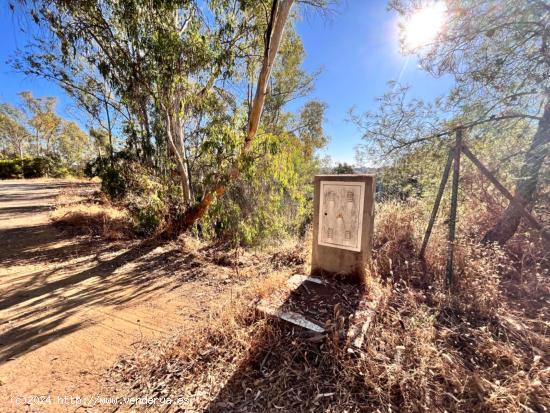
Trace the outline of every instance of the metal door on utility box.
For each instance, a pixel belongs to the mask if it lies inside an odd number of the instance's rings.
[[[327,181],[320,181],[319,228],[318,244],[331,247],[359,251],[361,250],[361,244],[362,222],[365,185],[363,182]]]

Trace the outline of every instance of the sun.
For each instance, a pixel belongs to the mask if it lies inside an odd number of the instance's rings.
[[[431,43],[442,30],[447,18],[447,9],[444,2],[435,2],[417,10],[404,22],[402,34],[403,38],[403,44],[406,50],[413,50]]]

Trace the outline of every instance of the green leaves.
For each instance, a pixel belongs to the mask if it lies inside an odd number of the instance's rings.
[[[299,113],[291,113],[286,108],[287,102],[306,96],[312,89],[315,76],[303,70],[304,47],[291,22],[286,26],[282,43],[275,61],[259,133],[250,152],[240,153],[246,132],[251,102],[264,52],[264,38],[271,5],[263,0],[146,0],[92,0],[68,2],[64,0],[35,0],[32,4],[40,19],[40,24],[49,31],[51,39],[34,43],[21,66],[39,75],[58,81],[90,116],[96,150],[105,153],[113,148],[107,140],[123,141],[125,155],[148,168],[165,189],[173,187],[176,180],[180,180],[180,192],[169,191],[175,199],[182,196],[191,203],[199,201],[211,190],[231,181],[236,169],[242,171],[243,180],[231,186],[224,210],[215,210],[211,218],[244,235],[249,241],[270,233],[269,222],[279,231],[293,231],[304,218],[304,206],[310,198],[309,183],[316,166],[315,151],[327,142],[322,127],[325,106],[319,102],[311,102]],[[59,127],[64,130],[59,147],[69,152],[76,149],[80,135],[64,124]],[[295,221],[284,225],[281,208],[289,205],[295,213]]]

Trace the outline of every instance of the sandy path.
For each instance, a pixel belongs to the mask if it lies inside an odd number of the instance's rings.
[[[175,271],[173,266],[164,265],[169,261],[167,247],[129,243],[110,244],[84,237],[72,237],[52,226],[49,220],[49,212],[56,195],[72,183],[62,181],[0,181],[0,411],[74,411],[83,403],[79,411],[102,411],[101,407],[86,408],[84,398],[98,395],[109,397],[101,387],[101,375],[121,353],[130,352],[136,343],[169,334],[173,328],[185,328],[185,321],[200,318],[209,300],[200,301],[203,293],[197,294],[196,281],[183,282],[176,277],[159,276]],[[64,397],[81,397],[81,401]]]

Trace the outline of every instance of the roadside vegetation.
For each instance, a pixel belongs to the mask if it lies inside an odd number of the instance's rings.
[[[29,91],[19,92],[21,103],[17,106],[10,103],[0,103],[0,179],[40,178],[45,177],[62,178],[70,175],[82,177],[86,163],[99,154],[106,150],[107,144],[93,129],[90,134],[85,133],[74,121],[64,119],[56,113],[57,98],[53,97],[36,97]]]
[[[449,1],[447,27],[428,45],[412,45],[402,38],[403,53],[413,56],[428,74],[453,78],[455,87],[432,103],[411,98],[411,87],[391,81],[376,111],[361,113],[353,109],[348,116],[365,138],[357,151],[358,162],[375,159],[377,180],[374,252],[364,294],[383,296],[363,347],[351,353],[342,338],[343,315],[333,313],[325,335],[310,334],[261,314],[254,308],[258,300],[283,287],[291,274],[309,272],[314,175],[321,173],[354,173],[371,165],[329,164],[319,156],[329,139],[323,128],[327,103],[310,98],[317,74],[302,68],[306,52],[295,26],[304,8],[326,9],[325,1],[230,1],[184,2],[112,1],[37,1],[19,3],[48,37],[31,44],[12,62],[18,71],[56,81],[70,94],[93,126],[88,134],[54,114],[54,101],[23,93],[24,111],[7,105],[0,106],[1,145],[0,178],[53,176],[82,172],[98,181],[98,189],[83,196],[69,191],[60,197],[52,219],[62,228],[110,240],[131,239],[182,240],[190,268],[210,264],[230,267],[236,280],[230,301],[220,302],[207,321],[164,341],[150,343],[121,358],[108,374],[108,382],[116,394],[143,397],[187,397],[186,407],[200,411],[441,412],[547,412],[550,407],[550,281],[550,249],[542,231],[533,228],[521,215],[524,208],[546,229],[550,224],[550,197],[548,153],[550,146],[550,10],[544,1]],[[425,256],[418,256],[447,157],[460,130],[464,143],[517,199],[510,203],[466,157],[460,165],[453,285],[445,286],[450,189],[448,184]],[[407,22],[416,12],[417,2],[394,0],[388,6]]]
[[[201,411],[377,411],[544,412],[550,401],[547,389],[550,381],[546,349],[548,345],[548,287],[546,271],[548,257],[541,245],[522,234],[507,249],[482,247],[467,229],[476,227],[479,218],[474,209],[461,215],[461,236],[457,246],[458,292],[450,298],[443,287],[446,226],[438,225],[424,262],[418,258],[427,212],[425,206],[417,201],[389,201],[378,205],[374,264],[365,295],[381,290],[383,299],[360,353],[350,354],[339,330],[344,323],[336,312],[331,319],[326,336],[306,333],[283,322],[268,318],[255,310],[254,303],[284,285],[287,275],[301,270],[291,264],[284,267],[285,272],[262,276],[252,274],[245,285],[237,289],[231,301],[221,303],[211,315],[211,321],[166,341],[146,345],[114,365],[109,380],[110,386],[122,395],[138,397],[186,397],[189,401],[184,407]],[[311,254],[306,240],[300,253],[306,264]]]
[[[114,206],[105,195],[97,189],[97,185],[93,184],[85,191],[76,187],[65,190],[57,197],[55,208],[51,217],[54,223],[64,230],[77,234],[103,238],[108,241],[130,239],[137,238],[130,221],[127,211],[121,207]]]
[[[69,171],[66,167],[62,166],[54,159],[46,157],[24,158],[16,158],[4,159],[0,159],[0,179],[10,179],[33,178],[49,177],[58,178],[69,176]]]

